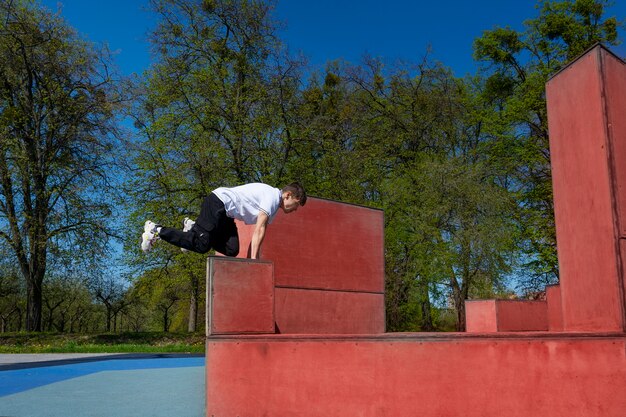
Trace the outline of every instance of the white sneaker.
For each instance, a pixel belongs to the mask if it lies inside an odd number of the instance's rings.
[[[188,232],[192,227],[195,223],[196,222],[190,219],[191,218],[186,217],[183,222],[183,232]]]
[[[191,230],[192,226],[195,224],[195,221],[191,220],[190,218],[186,217],[183,222],[183,232],[187,232]],[[182,252],[188,252],[188,250],[184,248],[180,248]]]
[[[153,245],[158,239],[158,233],[156,229],[157,225],[154,222],[147,220],[144,225],[144,232],[142,235],[142,239],[141,248],[144,253],[146,253],[151,250]]]

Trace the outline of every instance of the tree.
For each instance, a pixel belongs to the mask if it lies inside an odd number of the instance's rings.
[[[112,229],[107,221],[112,211],[108,190],[112,190],[110,168],[114,159],[115,111],[120,104],[106,51],[99,51],[83,40],[58,17],[26,0],[17,0],[0,3],[0,238],[10,249],[26,284],[27,302],[26,329],[39,332],[42,327],[42,285],[45,277],[50,255],[78,258],[83,254],[104,249]]]
[[[21,330],[22,317],[23,311],[23,288],[19,285],[18,274],[15,270],[7,265],[0,265],[0,333],[8,332],[11,328],[15,331]]]
[[[132,114],[143,139],[135,149],[136,179],[129,184],[134,208],[129,222],[135,224],[144,221],[146,215],[167,224],[182,223],[183,218],[197,216],[202,199],[219,186],[261,181],[276,185],[286,182],[286,161],[290,159],[293,138],[290,132],[292,110],[297,89],[298,63],[285,58],[275,35],[275,25],[271,18],[271,2],[234,0],[201,1],[155,0],[150,3],[159,17],[159,23],[151,38],[155,53],[155,63],[146,74],[146,79],[137,86],[138,100]],[[189,300],[188,331],[196,330],[205,258],[192,253],[181,254],[178,249],[161,246],[151,253],[151,268],[169,268],[173,277],[187,280],[188,294],[178,295],[181,300]],[[135,258],[135,262],[141,263],[143,258]]]
[[[345,134],[352,139],[350,152],[342,158],[357,160],[361,170],[354,170],[354,184],[359,184],[365,202],[382,205],[385,211],[385,230],[387,285],[386,289],[388,328],[395,330],[433,330],[437,328],[435,306],[444,306],[449,296],[457,313],[457,330],[464,329],[464,302],[471,296],[494,292],[502,283],[510,269],[516,248],[514,240],[515,230],[510,214],[513,201],[507,190],[498,184],[496,174],[481,152],[481,145],[485,138],[480,120],[477,116],[475,92],[470,81],[455,78],[447,68],[425,57],[418,65],[400,66],[389,73],[381,60],[367,60],[364,66],[349,69],[349,78],[356,87],[351,94],[353,113],[341,112],[356,115],[350,122],[351,130]]]
[[[152,37],[158,60],[147,74],[139,105],[135,112],[136,124],[146,140],[141,146],[145,153],[138,158],[138,165],[144,183],[152,185],[150,197],[171,199],[171,205],[193,207],[216,186],[263,180],[272,183],[283,179],[281,166],[289,154],[289,130],[285,128],[286,113],[293,90],[298,64],[283,59],[270,15],[271,5],[261,1],[231,0],[199,1],[155,0],[151,3],[160,16],[160,22]]]
[[[558,269],[552,196],[549,147],[545,95],[545,84],[548,78],[589,47],[598,42],[617,44],[618,28],[624,24],[614,17],[604,18],[609,2],[605,0],[574,0],[556,1],[542,0],[538,2],[539,17],[525,21],[525,30],[520,32],[507,28],[498,28],[486,32],[474,42],[474,54],[476,59],[484,63],[482,93],[483,103],[477,107],[484,108],[483,128],[491,140],[486,141],[484,149],[490,156],[492,166],[500,170],[501,183],[506,185],[517,197],[518,207],[516,214],[519,226],[524,235],[526,265],[533,274],[522,283],[523,289],[538,289],[558,279]]]
[[[92,306],[92,302],[91,295],[86,285],[78,278],[66,275],[59,276],[52,275],[44,282],[43,297],[44,305],[46,309],[44,316],[45,320],[43,330],[63,332],[67,331],[72,332],[77,328],[81,328],[89,318],[89,312]]]
[[[133,299],[127,290],[118,279],[111,276],[103,277],[94,285],[93,291],[95,298],[103,304],[106,310],[106,332],[117,331],[117,318],[121,311],[129,305],[133,303]]]

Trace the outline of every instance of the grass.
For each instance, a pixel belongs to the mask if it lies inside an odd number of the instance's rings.
[[[56,333],[0,333],[0,354],[5,353],[204,353],[205,339],[203,334],[149,332],[131,333],[78,334]]]

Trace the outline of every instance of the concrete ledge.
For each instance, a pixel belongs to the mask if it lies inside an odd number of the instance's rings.
[[[526,334],[454,335],[434,335],[396,334],[330,337],[282,335],[227,337],[207,338],[207,416],[356,416],[411,416],[436,417],[445,416],[500,417],[555,416],[622,417],[626,406],[626,335],[567,335],[546,333],[541,337],[531,337]]]

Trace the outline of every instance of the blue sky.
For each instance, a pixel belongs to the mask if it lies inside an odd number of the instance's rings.
[[[313,67],[323,67],[326,62],[340,58],[355,63],[359,62],[364,54],[383,58],[390,62],[401,60],[418,63],[430,46],[432,50],[431,56],[451,68],[458,77],[475,72],[476,66],[472,59],[472,41],[486,31],[498,26],[522,29],[522,22],[537,15],[534,0],[451,0],[443,1],[395,0],[363,0],[357,1],[335,0],[282,0],[277,3],[276,17],[286,23],[286,28],[279,34],[293,53],[301,52]],[[155,17],[147,11],[148,0],[41,0],[42,4],[55,11],[60,7],[62,16],[87,39],[99,43],[108,43],[110,49],[117,52],[116,61],[123,74],[140,73],[151,64],[147,35],[155,22]],[[608,13],[622,19],[626,18],[626,1],[618,0]],[[626,57],[626,44],[613,49],[619,56]],[[619,36],[626,41],[626,35],[623,30]]]

